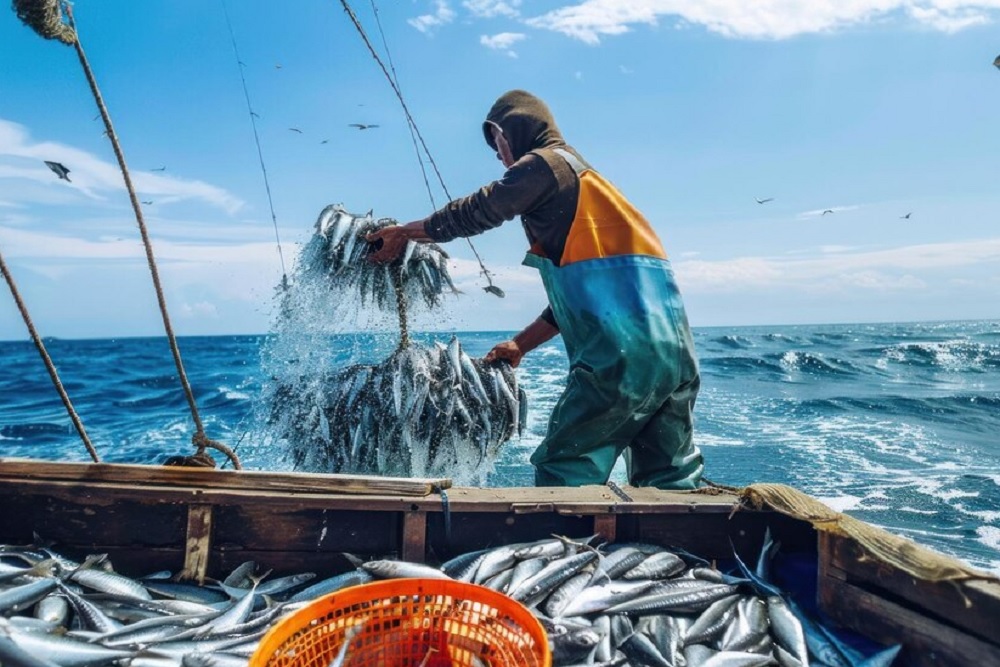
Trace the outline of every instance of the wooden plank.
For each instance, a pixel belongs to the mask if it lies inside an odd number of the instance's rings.
[[[438,488],[451,488],[451,479],[416,479],[372,476],[223,470],[177,466],[158,466],[127,464],[72,463],[0,458],[0,476],[14,480],[27,478],[77,481],[82,483],[105,482],[140,485],[181,485],[214,488],[241,488],[274,491],[355,494],[388,494],[412,496],[428,496]]]
[[[920,612],[909,609],[848,583],[839,581],[827,587],[830,595],[835,596],[836,605],[821,604],[823,611],[839,623],[885,645],[905,644],[896,662],[914,667],[936,667],[966,665],[1000,665],[1000,646],[987,642],[953,627],[937,621]]]
[[[426,513],[418,511],[410,511],[403,514],[402,539],[402,560],[423,564],[426,560],[426,545],[427,517]]]
[[[212,525],[212,505],[193,504],[188,506],[187,534],[185,544],[185,562],[184,567],[179,576],[180,580],[195,581],[202,586],[206,577],[210,552]]]
[[[402,512],[390,512],[352,509],[334,510],[311,508],[277,507],[263,508],[253,505],[216,506],[213,536],[215,545],[222,549],[232,550],[309,551],[331,554],[342,551],[350,551],[359,555],[398,556],[401,550],[400,536]]]
[[[593,532],[598,535],[600,540],[610,543],[616,541],[617,525],[617,517],[613,514],[595,514],[593,521]]]
[[[986,640],[1000,643],[1000,580],[935,582],[921,581],[890,565],[865,556],[861,546],[852,539],[835,535],[823,536],[823,541],[829,554],[830,565],[843,573],[846,580],[870,590],[883,590],[895,597]]]
[[[251,503],[263,505],[339,508],[357,508],[399,511],[414,507],[423,511],[436,512],[442,511],[440,496],[436,494],[423,497],[396,495],[367,495],[363,496],[312,492],[291,492],[268,489],[236,488],[218,488],[179,484],[137,485],[97,481],[6,478],[0,470],[0,494],[21,495],[28,493],[70,500],[85,491],[91,503],[101,505],[123,499],[140,499],[151,504],[169,504],[194,502],[220,504]],[[578,489],[561,489],[562,493],[536,494],[534,488],[475,489],[462,487],[448,490],[451,511],[508,513],[513,508],[520,512],[541,511],[555,511],[565,514],[601,514],[613,511],[619,514],[692,514],[709,513],[728,516],[731,510],[730,503],[720,503],[715,496],[700,504],[694,496],[682,497],[670,492],[660,492],[662,500],[656,502],[628,503],[594,494],[591,486]]]

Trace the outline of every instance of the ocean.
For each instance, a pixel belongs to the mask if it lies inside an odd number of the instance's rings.
[[[694,331],[704,384],[696,408],[696,440],[706,458],[706,478],[729,486],[769,481],[794,485],[838,509],[997,574],[1000,569],[1000,321],[699,328]],[[46,347],[102,461],[156,464],[172,454],[191,454],[192,422],[165,337],[92,340],[47,339]],[[234,447],[247,469],[290,470],[286,445],[268,431],[266,398],[276,358],[275,338],[266,336],[180,337],[182,356],[208,436]],[[0,456],[73,461],[89,460],[31,341],[0,341]],[[530,401],[525,433],[505,445],[488,483],[496,486],[531,485],[533,476],[528,457],[543,437],[548,417],[566,379],[567,357],[558,339],[527,355],[516,374]],[[309,337],[310,364],[331,364],[388,354],[395,342],[391,337],[343,334]],[[479,357],[511,332],[457,332],[462,348]],[[420,342],[449,341],[452,333],[417,334]],[[612,479],[624,481],[624,468],[617,468]]]

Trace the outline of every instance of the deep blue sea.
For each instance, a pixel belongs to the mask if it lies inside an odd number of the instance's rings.
[[[706,457],[706,477],[733,486],[763,481],[793,484],[836,508],[991,571],[1000,572],[1000,321],[712,328],[694,330],[704,385],[696,409],[696,438]],[[192,423],[165,338],[47,341],[46,346],[100,456],[108,462],[161,462],[168,454],[191,453]],[[180,338],[180,347],[208,436],[234,446],[247,469],[289,470],[285,445],[267,430],[263,400],[275,365],[290,354],[319,365],[386,353],[394,343],[368,335],[312,336],[306,346],[277,354],[273,338],[248,336]],[[31,341],[0,342],[0,456],[82,461],[89,459]],[[517,374],[531,401],[524,435],[506,445],[490,479],[491,485],[528,485],[533,477],[527,458],[544,433],[548,415],[566,379],[567,361],[562,345],[556,340],[526,357]],[[457,333],[469,355],[482,355],[509,332]],[[418,335],[422,341],[451,339],[449,333]]]

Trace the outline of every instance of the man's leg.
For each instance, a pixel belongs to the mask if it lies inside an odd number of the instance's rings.
[[[625,454],[629,483],[635,486],[650,486],[663,489],[692,489],[697,487],[703,470],[703,458],[699,449],[693,442],[693,408],[700,384],[697,374],[672,393],[634,439]]]
[[[547,435],[531,457],[531,463],[536,467],[535,480],[536,486],[579,486],[592,484],[605,485],[619,455],[642,425],[636,418],[627,401],[612,387],[604,387],[594,373],[581,368],[573,368],[570,373],[566,388],[556,405],[550,419]]]

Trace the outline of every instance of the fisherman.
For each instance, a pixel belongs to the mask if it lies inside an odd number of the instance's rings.
[[[510,340],[495,345],[484,361],[506,360],[516,367],[525,354],[561,333],[571,365],[566,386],[551,415],[547,435],[531,457],[537,486],[606,484],[619,455],[624,453],[629,484],[667,489],[693,489],[700,483],[704,460],[693,440],[693,409],[700,384],[699,368],[684,308],[666,253],[650,224],[632,204],[565,142],[545,102],[527,92],[515,89],[502,95],[492,107],[482,128],[486,141],[506,168],[503,177],[471,195],[452,201],[423,220],[384,228],[366,237],[369,242],[383,241],[371,261],[390,262],[403,255],[408,241],[439,242],[480,234],[520,215],[530,246],[523,264],[539,269],[550,304],[540,316]]]

